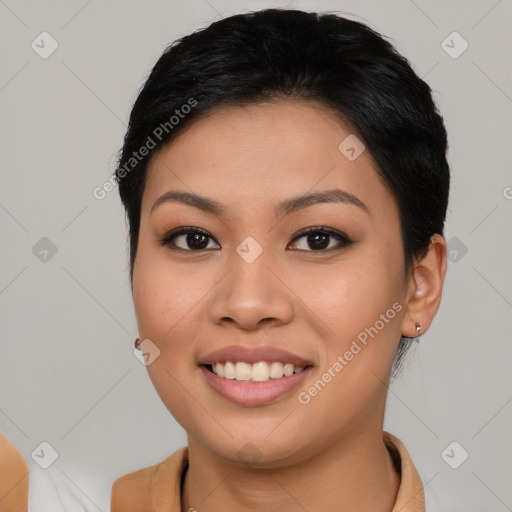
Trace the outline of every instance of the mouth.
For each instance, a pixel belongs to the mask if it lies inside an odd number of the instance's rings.
[[[249,363],[241,361],[235,362],[231,361],[219,362],[203,365],[208,371],[224,379],[233,380],[239,382],[253,383],[256,382],[267,382],[270,380],[280,379],[284,377],[289,377],[295,374],[299,374],[308,368],[312,367],[312,365],[295,365],[291,363],[276,361],[269,362],[265,361],[261,361],[254,363]]]
[[[260,361],[260,362],[252,364],[240,361],[234,362],[229,361],[212,364],[199,365],[208,386],[218,395],[232,403],[247,407],[254,407],[267,405],[283,399],[302,383],[306,377],[313,369],[313,365],[297,366],[290,363]]]
[[[198,364],[209,388],[226,400],[236,404],[250,407],[266,405],[277,401],[290,394],[307,376],[314,368],[313,362],[291,352],[271,345],[263,346],[233,345],[212,352],[199,360]]]

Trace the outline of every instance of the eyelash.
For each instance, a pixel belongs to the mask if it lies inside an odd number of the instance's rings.
[[[351,245],[356,242],[343,233],[328,227],[316,226],[307,228],[296,234],[289,244],[311,233],[320,233],[334,238],[340,242],[338,246],[327,249],[311,250],[298,249],[297,251],[317,253],[323,253],[342,249]],[[207,231],[200,228],[188,227],[184,227],[168,232],[158,241],[160,245],[165,246],[170,245],[172,240],[176,237],[184,234],[195,233],[204,235],[210,238],[220,245]],[[197,250],[174,247],[172,250],[187,252],[201,252],[209,249],[199,249]]]

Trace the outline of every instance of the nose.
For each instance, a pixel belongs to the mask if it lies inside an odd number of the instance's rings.
[[[259,257],[250,263],[246,261],[235,252],[228,263],[232,266],[229,271],[214,290],[210,311],[212,321],[217,325],[235,325],[242,330],[256,330],[264,327],[284,325],[292,320],[294,313],[294,294],[279,275],[279,271],[273,268],[264,251]]]

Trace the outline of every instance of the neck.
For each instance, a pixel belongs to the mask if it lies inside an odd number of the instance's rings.
[[[347,512],[355,510],[371,510],[375,512],[391,512],[395,503],[400,481],[391,457],[383,442],[382,427],[364,432],[359,430],[309,457],[298,464],[272,468],[243,468],[217,456],[189,437],[189,468],[185,477],[182,496],[182,511],[218,512],[228,510],[236,510],[240,512],[275,510],[286,512],[299,510],[335,510],[339,512]]]

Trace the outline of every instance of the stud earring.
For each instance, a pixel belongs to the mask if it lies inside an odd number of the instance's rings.
[[[421,324],[419,322],[415,322],[415,328],[417,333],[419,333],[421,330]]]
[[[140,350],[140,338],[136,338],[135,343],[134,342],[135,349]]]

